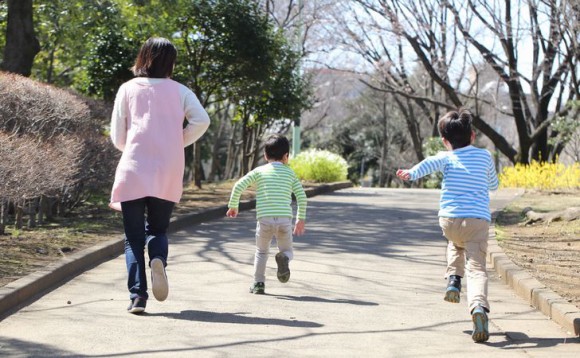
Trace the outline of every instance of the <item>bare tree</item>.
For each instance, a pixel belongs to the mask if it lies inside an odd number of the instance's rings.
[[[394,99],[391,104],[404,114],[409,135],[417,160],[423,160],[423,138],[427,135],[437,135],[436,122],[442,109],[451,107],[445,103],[445,97],[425,70],[410,63],[408,55],[410,48],[396,28],[392,28],[384,21],[373,15],[373,11],[380,11],[378,7],[373,10],[359,6],[352,2],[345,2],[342,11],[336,13],[335,23],[331,28],[331,32],[342,51],[355,54],[365,62],[353,66],[340,61],[329,65],[333,67],[366,74],[366,79],[362,79],[363,83],[374,90],[392,94]],[[431,37],[430,46],[426,54],[436,70],[442,77],[449,78],[447,72],[449,64],[442,60],[447,52],[455,52],[456,45],[440,41],[443,46],[436,46],[437,37]],[[425,6],[421,15],[421,26],[432,29],[434,34],[439,27],[438,14],[422,2],[416,6]],[[425,133],[424,123],[429,123],[430,129]],[[333,28],[338,27],[339,31]]]
[[[578,75],[572,71],[577,53],[573,52],[570,44],[577,40],[578,31],[565,26],[569,2],[565,0],[544,2],[531,0],[526,2],[529,14],[525,19],[521,12],[514,11],[517,5],[522,6],[522,2],[512,2],[507,0],[504,9],[500,6],[493,7],[479,1],[469,1],[465,11],[449,1],[445,4],[455,18],[455,23],[464,37],[492,67],[508,88],[513,118],[518,132],[519,144],[519,161],[526,162],[531,159],[548,160],[552,151],[548,144],[550,120],[562,114],[565,109],[565,102],[578,98],[578,80],[568,78]],[[476,39],[469,25],[462,18],[464,14],[475,16],[501,43],[501,50],[495,51],[489,46]],[[531,35],[532,54],[531,73],[521,66],[518,59],[525,56],[517,42],[525,38],[520,34],[522,28]],[[555,115],[550,113],[550,104],[555,104]],[[528,85],[530,89],[529,97],[524,89]],[[568,85],[570,90],[566,98],[566,89]]]
[[[394,143],[396,128],[396,122],[400,117],[399,113],[393,113],[392,106],[393,96],[386,93],[377,96],[369,91],[367,91],[360,96],[360,101],[355,103],[351,109],[355,115],[359,117],[360,129],[360,133],[364,133],[367,140],[371,142],[367,145],[368,149],[367,155],[378,162],[378,187],[385,187],[389,178],[389,173],[394,172],[394,166],[388,163],[389,155]]]
[[[578,26],[569,26],[570,21],[578,21],[570,15],[576,7],[568,0],[540,1],[495,1],[471,0],[465,1],[443,0],[428,0],[419,2],[407,0],[351,0],[346,17],[357,27],[346,27],[347,36],[342,45],[361,56],[374,69],[381,69],[382,77],[378,79],[376,89],[390,92],[414,102],[420,107],[423,115],[433,121],[440,109],[462,107],[495,106],[479,96],[475,85],[476,81],[470,75],[477,66],[487,62],[507,87],[511,106],[506,112],[512,119],[518,134],[518,146],[514,147],[476,112],[473,124],[493,142],[497,149],[513,162],[527,162],[532,159],[547,160],[555,149],[549,145],[548,138],[552,135],[549,127],[551,119],[566,114],[566,102],[578,98]],[[423,81],[410,81],[410,74],[427,74]],[[350,23],[342,20],[341,25]]]
[[[283,30],[287,37],[291,39],[304,58],[308,56],[313,52],[319,50],[322,39],[320,35],[321,25],[328,20],[328,14],[332,12],[336,2],[335,0],[318,0],[314,1],[302,0],[261,0],[265,10],[273,20],[277,28]]]

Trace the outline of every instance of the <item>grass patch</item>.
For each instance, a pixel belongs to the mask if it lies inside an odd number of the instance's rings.
[[[498,242],[501,242],[505,240],[508,236],[508,235],[505,230],[501,227],[497,225],[495,225],[495,237]]]

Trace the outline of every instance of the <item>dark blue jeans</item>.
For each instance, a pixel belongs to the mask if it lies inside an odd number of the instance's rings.
[[[168,251],[168,241],[166,233],[169,225],[170,219],[175,203],[165,200],[153,197],[146,197],[121,203],[125,236],[125,254],[128,276],[128,287],[130,294],[130,300],[139,297],[148,298],[145,259],[144,251],[147,246],[149,259],[160,258],[166,266]]]

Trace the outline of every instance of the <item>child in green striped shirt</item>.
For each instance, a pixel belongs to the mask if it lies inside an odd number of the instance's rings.
[[[257,217],[256,238],[256,250],[254,264],[254,283],[250,288],[250,292],[256,294],[265,294],[265,272],[271,241],[275,236],[279,251],[275,257],[278,266],[277,275],[279,282],[286,283],[290,277],[289,261],[293,259],[292,235],[302,235],[305,230],[305,223],[307,199],[303,188],[298,178],[291,168],[287,166],[289,151],[289,142],[287,138],[281,135],[273,135],[266,139],[264,156],[268,163],[256,168],[237,181],[232,191],[226,215],[233,218],[237,216],[240,197],[243,191],[253,183],[257,183],[256,204]],[[297,219],[292,231],[292,224],[293,212],[291,206],[293,192],[297,202]]]

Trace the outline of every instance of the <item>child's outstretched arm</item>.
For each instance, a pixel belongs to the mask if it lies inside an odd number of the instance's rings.
[[[407,181],[410,179],[410,175],[408,171],[409,170],[399,169],[398,169],[396,173],[397,176],[401,179],[405,181]]]
[[[403,180],[416,180],[427,175],[437,171],[442,171],[446,161],[446,152],[441,152],[436,155],[425,158],[424,160],[414,166],[410,169],[401,169],[397,170],[396,175]]]
[[[257,174],[254,170],[250,172],[236,182],[233,188],[228,205],[228,210],[225,216],[234,218],[237,217],[238,213],[239,202],[241,195],[246,188],[257,180]]]

